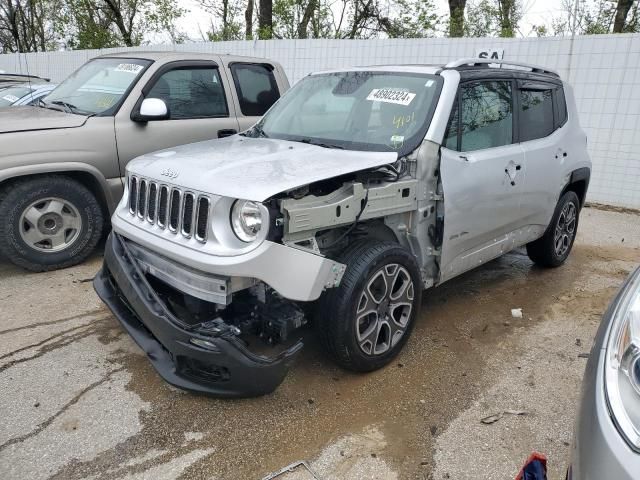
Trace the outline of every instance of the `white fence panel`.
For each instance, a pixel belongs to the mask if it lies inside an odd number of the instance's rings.
[[[482,38],[457,38],[350,40],[292,40],[209,42],[134,48],[0,55],[0,70],[39,75],[59,82],[88,60],[100,54],[130,50],[169,50],[235,54],[267,57],[280,62],[293,83],[312,71],[357,65],[404,63],[445,63],[455,58],[475,56],[476,50],[494,48],[504,50],[505,58],[538,64],[555,69],[574,86],[581,123],[589,136],[589,149],[594,165],[588,197],[590,201],[640,209],[640,35],[634,34],[593,36],[512,39]]]

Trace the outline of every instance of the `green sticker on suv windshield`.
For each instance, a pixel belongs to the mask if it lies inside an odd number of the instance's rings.
[[[404,136],[398,135],[393,135],[392,137],[391,135],[390,143],[393,148],[398,149],[402,147],[404,142]]]

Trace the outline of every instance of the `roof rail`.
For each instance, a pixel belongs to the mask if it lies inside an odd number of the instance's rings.
[[[9,81],[19,79],[40,79],[49,82],[50,80],[49,78],[41,77],[36,75],[22,74],[16,74],[12,73],[0,72],[0,81]]]
[[[454,69],[465,66],[473,66],[497,64],[502,68],[502,66],[514,66],[527,68],[536,73],[544,73],[559,76],[558,72],[554,70],[526,63],[508,60],[469,58],[464,58],[447,63],[444,68],[450,69]]]

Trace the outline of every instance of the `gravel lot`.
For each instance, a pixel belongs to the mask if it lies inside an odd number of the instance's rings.
[[[529,453],[535,449],[549,455],[550,479],[563,479],[569,456],[575,408],[585,362],[600,316],[620,283],[640,260],[640,215],[587,208],[583,212],[578,240],[566,266],[553,270],[538,270],[519,250],[424,294],[423,312],[407,348],[389,368],[367,375],[352,375],[329,363],[311,337],[285,383],[272,395],[256,399],[223,401],[181,392],[165,384],[94,294],[90,281],[101,264],[100,255],[81,266],[57,272],[28,274],[7,263],[0,263],[0,412],[0,471],[3,479],[193,479],[258,479],[296,460],[307,460],[322,479],[394,478],[512,479]],[[506,415],[491,425],[481,424],[480,418],[508,410],[524,411],[526,415]],[[510,308],[523,308],[523,319],[512,318]],[[312,478],[299,470],[282,478]]]

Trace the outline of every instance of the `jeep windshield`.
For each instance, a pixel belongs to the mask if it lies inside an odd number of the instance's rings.
[[[48,108],[63,110],[72,113],[86,115],[111,115],[116,111],[128,91],[135,83],[145,69],[151,62],[147,60],[127,58],[100,58],[88,62],[70,76],[46,97],[42,105]]]
[[[328,148],[374,151],[395,151],[404,156],[418,146],[429,126],[441,86],[441,77],[426,74],[368,71],[350,71],[307,76],[293,87],[266,113],[263,118],[247,135],[287,140],[319,145]]]

